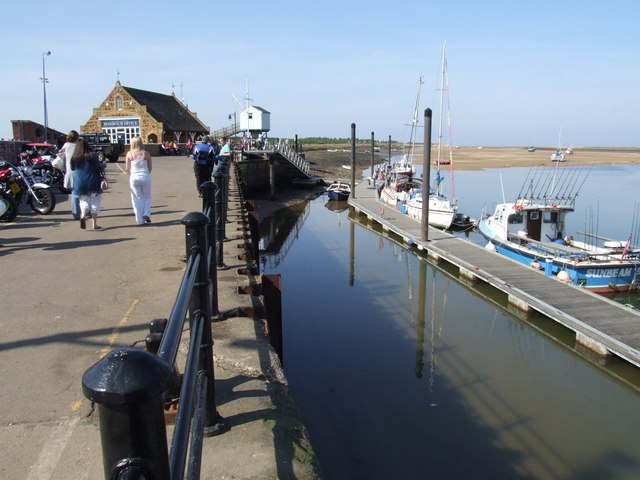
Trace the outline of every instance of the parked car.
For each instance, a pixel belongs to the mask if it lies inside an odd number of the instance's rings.
[[[124,146],[120,143],[112,143],[109,135],[102,133],[84,133],[80,135],[97,154],[102,163],[106,158],[111,162],[117,162],[119,157],[124,151]]]

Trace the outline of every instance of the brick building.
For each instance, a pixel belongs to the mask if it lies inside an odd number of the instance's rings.
[[[145,143],[161,143],[167,141],[183,143],[190,139],[194,142],[201,137],[209,133],[209,128],[199,120],[196,113],[189,110],[174,94],[168,95],[122,86],[118,80],[115,86],[99,107],[93,109],[93,113],[85,125],[81,125],[81,133],[96,132],[108,133],[111,137],[111,141],[115,143],[119,141],[129,144],[132,137],[139,135]]]

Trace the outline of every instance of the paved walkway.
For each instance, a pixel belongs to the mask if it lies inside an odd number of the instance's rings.
[[[132,215],[127,176],[122,172],[123,162],[108,165],[108,174],[112,188],[105,194],[100,219],[103,231],[81,230],[77,221],[72,220],[66,196],[58,195],[59,204],[53,214],[40,217],[26,211],[14,224],[0,224],[0,250],[4,283],[0,321],[2,336],[0,343],[0,416],[0,479],[104,479],[97,415],[82,394],[81,379],[85,370],[110,350],[133,345],[142,347],[150,319],[169,316],[184,269],[184,228],[179,221],[188,212],[201,210],[190,160],[183,157],[154,157],[152,224],[137,226]],[[318,478],[318,469],[308,435],[289,393],[281,365],[264,335],[262,320],[239,315],[260,302],[261,297],[241,293],[242,287],[260,281],[246,270],[247,261],[241,258],[248,242],[238,191],[233,189],[224,253],[227,269],[218,271],[219,303],[225,319],[213,324],[215,368],[218,410],[231,426],[230,432],[204,441],[202,479],[235,478]],[[171,414],[167,415],[169,439],[171,434]]]

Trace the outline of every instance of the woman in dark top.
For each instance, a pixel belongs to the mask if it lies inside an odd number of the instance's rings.
[[[71,161],[71,168],[74,172],[73,193],[79,197],[80,211],[81,209],[80,228],[86,229],[86,217],[89,212],[91,216],[93,229],[96,230],[103,228],[97,225],[97,220],[101,205],[102,195],[101,182],[104,175],[104,167],[96,155],[90,148],[84,139],[78,139]]]

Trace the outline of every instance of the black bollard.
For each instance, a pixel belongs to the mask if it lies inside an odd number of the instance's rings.
[[[139,349],[127,348],[112,352],[85,371],[82,379],[83,393],[90,400],[98,405],[98,416],[100,420],[100,428],[105,479],[126,478],[136,478],[170,480],[170,476],[162,395],[171,372],[171,366],[153,354]]]
[[[150,332],[145,339],[145,346],[147,351],[155,355],[158,353],[164,332],[168,323],[168,319],[164,318],[159,318],[151,321],[149,325]],[[180,397],[180,393],[182,385],[182,377],[174,363],[167,385],[166,390],[163,395],[163,404],[165,409],[169,409],[172,405],[176,405]]]
[[[191,298],[189,316],[190,326],[193,331],[193,320],[198,312],[202,313],[204,320],[204,325],[202,337],[202,344],[199,359],[199,370],[203,370],[207,377],[207,390],[205,420],[205,435],[210,436],[216,435],[227,431],[229,427],[217,410],[215,396],[215,380],[213,362],[213,344],[211,315],[209,293],[209,266],[206,260],[207,242],[205,227],[208,223],[208,219],[203,213],[191,212],[181,219],[186,231],[186,248],[188,257],[199,251],[204,257],[199,264]]]
[[[209,181],[202,184],[203,200],[203,210],[210,220],[207,226],[207,239],[208,243],[207,252],[209,263],[209,275],[211,283],[210,295],[211,299],[211,311],[213,316],[218,316],[219,314],[217,270],[216,251],[217,253],[217,236],[215,218],[215,192],[217,187],[213,182]]]

